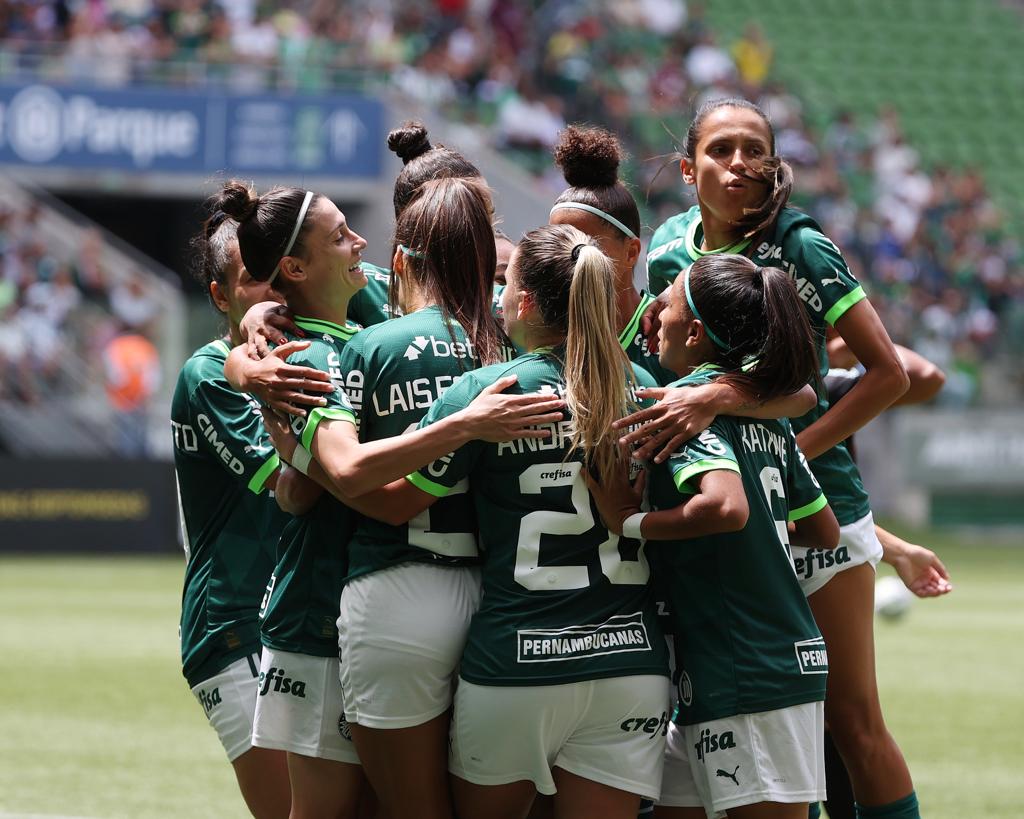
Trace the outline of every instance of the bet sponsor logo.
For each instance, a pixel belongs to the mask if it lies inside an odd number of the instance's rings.
[[[202,705],[207,716],[209,716],[216,707],[221,704],[222,700],[219,692],[219,688],[215,688],[208,693],[205,689],[201,689],[196,693],[197,698]]]
[[[258,680],[259,696],[265,696],[271,691],[277,693],[288,694],[300,698],[305,698],[306,682],[286,676],[286,671],[272,666],[268,672],[261,671]]]
[[[809,580],[816,571],[821,571],[849,563],[851,559],[847,546],[840,546],[835,549],[819,549],[813,548],[807,549],[803,556],[794,556],[793,560],[794,570],[799,579]]]
[[[816,674],[828,674],[828,657],[824,639],[819,637],[813,639],[795,642],[794,646],[801,674],[805,675]]]
[[[732,749],[737,747],[732,731],[725,731],[720,734],[717,734],[710,730],[705,728],[701,732],[697,741],[694,745],[697,755],[698,760],[703,761],[705,756],[716,752],[722,750]]]
[[[519,630],[517,634],[518,646],[517,662],[524,663],[556,662],[588,658],[626,652],[651,651],[651,645],[641,611],[633,614],[615,616],[600,624],[572,626],[560,629]]]
[[[411,361],[415,361],[423,354],[429,352],[436,358],[475,359],[476,355],[471,341],[460,342],[449,339],[439,339],[432,335],[427,337],[421,335],[414,338],[405,351],[404,357]]]
[[[660,735],[663,737],[667,735],[667,729],[670,721],[668,712],[663,711],[660,717],[651,716],[649,717],[629,717],[620,724],[620,730],[629,733],[635,733],[642,732],[646,734],[651,735],[652,739]]]

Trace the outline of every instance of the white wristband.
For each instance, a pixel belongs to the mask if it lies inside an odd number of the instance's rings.
[[[623,522],[622,527],[622,534],[626,537],[636,539],[644,539],[641,530],[642,523],[647,514],[645,511],[628,516]]]
[[[304,475],[308,475],[308,471],[312,456],[310,452],[303,445],[297,446],[292,455],[290,465]]]

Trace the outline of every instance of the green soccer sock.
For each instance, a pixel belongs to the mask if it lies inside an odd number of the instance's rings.
[[[856,814],[859,819],[920,819],[920,811],[916,794],[913,790],[908,796],[896,801],[885,805],[875,806],[868,806],[856,805]]]

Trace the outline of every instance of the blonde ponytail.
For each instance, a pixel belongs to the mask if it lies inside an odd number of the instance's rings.
[[[564,371],[567,407],[572,417],[570,452],[580,448],[586,448],[588,465],[603,480],[612,473],[619,458],[612,423],[627,414],[626,384],[633,382],[631,365],[616,336],[615,266],[613,262],[594,245],[585,244],[580,247],[573,271],[569,292],[565,366]]]

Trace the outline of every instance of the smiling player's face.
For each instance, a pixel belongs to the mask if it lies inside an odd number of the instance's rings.
[[[761,163],[771,152],[771,134],[768,123],[757,113],[748,109],[728,106],[714,110],[706,116],[701,125],[694,158],[682,160],[681,167],[684,182],[695,185],[701,208],[723,224],[734,224],[744,215],[745,209],[758,207],[768,192],[761,178]]]

